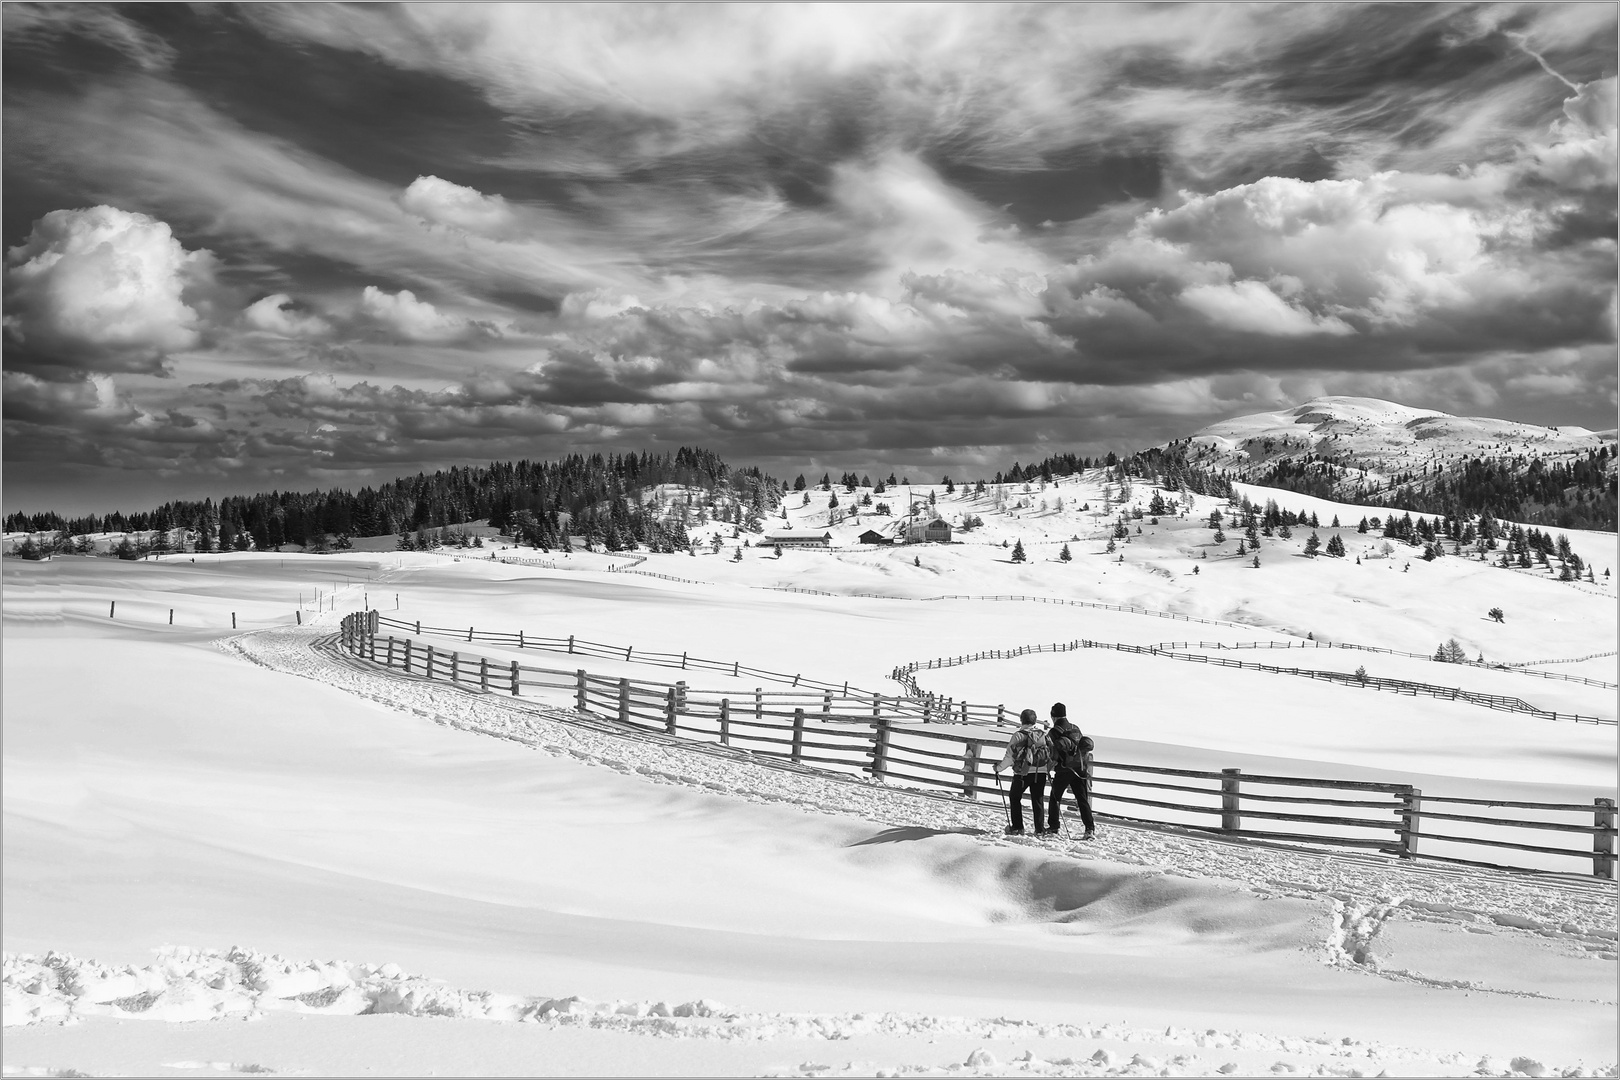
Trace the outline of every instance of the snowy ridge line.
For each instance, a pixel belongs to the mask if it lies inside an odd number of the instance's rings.
[[[1483,1062],[1470,1053],[1422,1050],[1348,1037],[1282,1036],[1245,1031],[1148,1029],[1117,1023],[1077,1024],[884,1012],[829,1014],[742,1011],[708,999],[679,1002],[511,994],[457,988],[441,980],[407,972],[398,965],[292,959],[237,947],[225,949],[159,948],[152,964],[114,966],[60,952],[39,956],[4,954],[5,1027],[71,1021],[94,1016],[173,1023],[260,1016],[270,1012],[342,1016],[391,1015],[597,1029],[664,1038],[754,1042],[797,1040],[843,1042],[863,1036],[961,1036],[995,1042],[1065,1039],[1141,1046],[1163,1055],[1167,1048],[1188,1050],[1163,1062],[1100,1045],[1088,1055],[1045,1061],[1026,1050],[1016,1061],[1021,1073],[1075,1075],[1209,1075],[1238,1071],[1237,1063],[1215,1063],[1230,1052],[1331,1060],[1319,1075],[1370,1075],[1389,1067],[1433,1063],[1451,1075],[1479,1075]],[[1521,1075],[1613,1075],[1613,1069],[1557,1068],[1520,1056],[1509,1067]],[[994,1074],[1001,1062],[982,1046],[963,1063],[976,1075]],[[916,1066],[870,1070],[878,1076],[891,1076],[934,1069]],[[1297,1074],[1311,1063],[1278,1061],[1272,1070]],[[828,1072],[827,1066],[809,1066],[793,1074]]]
[[[1103,805],[1116,804],[1132,815],[1158,811],[1154,818],[1113,814],[1116,820],[1145,821],[1216,834],[1338,848],[1366,848],[1407,859],[1419,857],[1419,841],[1481,846],[1504,852],[1523,851],[1583,861],[1597,877],[1613,877],[1615,821],[1612,801],[1572,804],[1490,800],[1480,805],[1582,815],[1583,822],[1508,819],[1420,810],[1420,798],[1412,785],[1150,766],[1098,760],[1095,799]],[[577,672],[577,684],[524,681],[514,660],[509,681],[513,698],[525,684],[574,690],[576,713],[614,716],[621,733],[732,746],[740,741],[747,752],[836,771],[869,775],[875,781],[945,788],[970,801],[997,799],[1002,787],[997,773],[985,770],[1006,741],[955,727],[899,726],[889,719],[831,715],[830,696],[826,713],[811,715],[804,707],[746,710],[731,712],[730,699],[717,692],[697,692],[680,684],[641,684],[639,703],[628,682]],[[395,639],[389,638],[381,663],[383,675],[459,684],[462,674],[482,693],[491,689],[481,662],[476,679],[456,654],[436,659],[431,649],[414,670],[407,638],[399,676],[394,672]],[[379,639],[369,632],[375,612],[345,616],[335,645],[358,663],[379,664]],[[1590,850],[1510,840],[1491,830],[1574,833],[1592,837]],[[1433,832],[1434,822],[1465,823],[1467,835]],[[1304,789],[1302,794],[1258,794],[1254,786]],[[1494,867],[1498,863],[1447,855],[1447,862]],[[1287,831],[1253,825],[1254,821],[1283,824]],[[1342,807],[1355,808],[1362,816],[1349,818]],[[1430,802],[1457,802],[1429,793]],[[1188,792],[1213,803],[1190,802]]]
[[[673,784],[762,803],[793,805],[895,826],[974,835],[990,845],[1024,844],[1001,838],[1002,808],[954,795],[889,785],[868,777],[808,767],[722,745],[697,743],[522,699],[466,691],[446,683],[385,674],[341,652],[337,635],[288,627],[246,634],[216,642],[217,649],[267,668],[319,681],[374,702],[453,728],[516,742],[540,752],[639,775],[651,782]],[[1459,866],[1389,859],[1362,852],[1334,850],[1239,835],[1222,835],[1166,823],[1097,814],[1099,822],[1116,825],[1089,842],[1048,838],[1038,847],[1072,858],[1142,866],[1153,874],[1174,866],[1176,875],[1243,881],[1256,893],[1386,902],[1496,932],[1502,928],[1579,940],[1613,953],[1618,897],[1612,883],[1585,876],[1490,865]]]
[[[1222,667],[1292,675],[1372,689],[1458,701],[1502,711],[1526,714],[1556,721],[1616,725],[1617,719],[1560,713],[1535,707],[1522,699],[1482,693],[1406,680],[1357,675],[1349,673],[1281,667],[1173,651],[1159,645],[1145,646],[1080,639],[1071,641],[1018,647],[1008,650],[991,650],[969,655],[911,662],[895,669],[892,678],[906,687],[912,696],[924,695],[913,674],[917,671],[955,667],[984,660],[1009,659],[1031,654],[1068,652],[1083,649],[1098,648],[1214,665]],[[1214,642],[1214,647],[1226,648]]]

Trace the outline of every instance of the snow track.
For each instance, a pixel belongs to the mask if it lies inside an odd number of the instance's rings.
[[[1105,824],[1095,841],[1004,839],[1001,807],[891,786],[867,777],[831,774],[717,745],[695,744],[646,730],[626,731],[605,720],[524,700],[376,670],[342,655],[322,628],[289,626],[222,639],[218,647],[265,668],[320,681],[398,711],[458,729],[519,742],[538,751],[641,776],[655,783],[682,785],[761,803],[790,804],[812,811],[852,816],[893,827],[955,830],[977,834],[983,844],[1037,846],[1058,858],[1140,866],[1148,873],[1239,882],[1257,895],[1317,899],[1333,907],[1337,929],[1323,947],[1323,962],[1386,975],[1367,961],[1369,942],[1389,919],[1417,918],[1451,923],[1479,933],[1535,935],[1573,953],[1615,959],[1617,896],[1613,884],[1540,874],[1407,864],[1373,855],[1310,851],[1263,842],[1188,835],[1169,828]]]

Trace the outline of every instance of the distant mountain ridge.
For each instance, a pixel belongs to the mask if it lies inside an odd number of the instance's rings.
[[[1593,432],[1581,427],[1548,427],[1492,418],[1462,417],[1373,398],[1325,396],[1288,409],[1236,417],[1213,424],[1167,446],[1182,449],[1189,463],[1226,477],[1346,501],[1437,513],[1492,513],[1501,518],[1569,528],[1616,529],[1616,431]]]

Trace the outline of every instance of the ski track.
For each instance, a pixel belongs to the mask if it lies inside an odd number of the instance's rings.
[[[269,670],[316,680],[403,713],[648,779],[760,803],[797,805],[809,812],[848,815],[888,826],[974,830],[983,844],[1045,848],[1053,857],[1137,865],[1145,872],[1232,881],[1260,896],[1321,900],[1325,935],[1318,955],[1322,963],[1382,978],[1491,993],[1516,993],[1380,967],[1370,945],[1392,918],[1447,922],[1481,933],[1532,935],[1557,942],[1571,953],[1615,959],[1616,890],[1604,884],[1510,872],[1395,863],[1355,853],[1330,853],[1193,836],[1103,821],[1094,842],[1013,840],[999,836],[1001,808],[889,786],[867,777],[826,774],[791,764],[751,760],[746,751],[679,741],[653,731],[620,732],[606,721],[535,702],[375,671],[335,650],[325,614],[310,625],[257,631],[218,640],[215,648]],[[1617,1076],[1616,1066],[1554,1068],[1529,1058],[1499,1059],[1405,1048],[1351,1038],[1291,1038],[1252,1033],[1061,1024],[890,1013],[826,1014],[745,1013],[708,1000],[679,1003],[519,996],[463,990],[386,965],[291,960],[236,948],[224,950],[160,949],[155,964],[114,968],[60,953],[4,957],[4,1024],[67,1023],[94,1016],[182,1021],[283,1011],[345,1015],[388,1013],[599,1028],[657,1037],[733,1040],[816,1039],[836,1042],[868,1034],[1007,1040],[1087,1039],[1105,1043],[1088,1056],[1043,1058],[1030,1049],[1004,1056],[980,1047],[964,1061],[890,1065],[873,1061],[811,1062],[769,1075],[1051,1075],[1074,1076],[1213,1075],[1255,1071],[1253,1054],[1282,1055],[1264,1070],[1279,1075],[1364,1076],[1418,1064],[1435,1075]],[[7,1065],[5,1075],[66,1075]],[[1218,1063],[1222,1051],[1242,1052],[1250,1061]],[[1158,1057],[1128,1050],[1146,1042]]]

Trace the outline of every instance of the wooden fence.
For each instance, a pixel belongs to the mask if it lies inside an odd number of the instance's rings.
[[[1517,697],[1487,694],[1414,681],[1374,677],[1349,673],[1275,666],[1235,660],[1198,653],[1177,652],[1174,647],[1239,648],[1249,646],[1227,646],[1219,643],[1189,642],[1145,646],[1077,639],[1069,642],[1022,646],[1007,650],[987,650],[976,653],[909,663],[896,668],[891,677],[914,695],[923,693],[914,675],[915,671],[948,668],[983,660],[1012,658],[1031,654],[1068,652],[1080,649],[1108,649],[1141,655],[1149,655],[1222,667],[1291,675],[1371,689],[1464,702],[1496,710],[1527,714],[1546,719],[1584,723],[1617,725],[1617,719],[1563,713],[1540,709]],[[1285,648],[1294,643],[1257,642],[1254,647],[1272,645]]]
[[[589,641],[576,636],[554,637],[532,635],[520,630],[514,633],[425,626],[418,620],[401,620],[380,616],[378,629],[397,629],[418,636],[436,634],[468,643],[481,642],[504,647],[594,657],[685,670],[718,672],[736,678],[749,678],[791,686],[798,694],[787,694],[815,705],[847,707],[903,720],[929,723],[1014,724],[1003,705],[974,705],[941,695],[924,693],[914,696],[883,694],[850,685],[827,683],[795,673],[774,672],[731,661],[717,661],[681,653],[669,653]]]
[[[736,693],[694,690],[684,682],[666,683],[594,675],[583,669],[549,669],[446,650],[405,637],[381,636],[383,620],[374,610],[344,617],[337,643],[347,654],[392,673],[453,684],[477,692],[519,696],[536,689],[566,694],[578,711],[615,721],[627,730],[651,730],[836,773],[857,774],[971,800],[996,799],[1004,793],[994,766],[1004,750],[1010,732],[982,726],[927,724],[894,708],[898,700],[876,696],[859,711],[824,682],[815,696],[799,691]],[[1237,769],[1203,770],[1165,768],[1101,759],[1094,762],[1093,799],[1103,819],[1169,825],[1206,833],[1342,848],[1364,848],[1397,856],[1492,866],[1505,865],[1469,856],[1481,846],[1523,863],[1525,853],[1558,860],[1560,870],[1577,863],[1602,879],[1615,878],[1615,800],[1600,797],[1589,805],[1428,796],[1410,785],[1247,773]],[[1561,846],[1542,840],[1545,833],[1588,838],[1589,847]],[[1517,816],[1449,812],[1454,808],[1491,808],[1524,811]],[[520,648],[535,640],[518,634]]]

